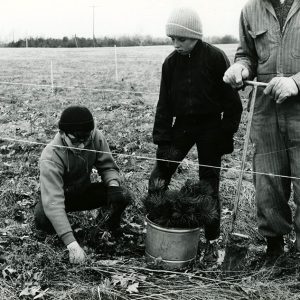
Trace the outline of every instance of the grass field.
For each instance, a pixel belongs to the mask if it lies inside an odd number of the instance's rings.
[[[164,59],[173,49],[169,46],[117,48],[117,69],[114,48],[73,49],[14,49],[0,48],[0,161],[0,248],[5,254],[7,261],[0,264],[0,299],[186,299],[299,299],[299,262],[294,259],[288,260],[284,268],[276,269],[260,268],[264,242],[256,229],[254,197],[251,174],[246,174],[243,183],[242,195],[236,228],[239,232],[248,234],[251,239],[251,247],[244,268],[235,276],[222,271],[219,264],[207,265],[200,262],[198,257],[194,267],[184,272],[166,272],[150,268],[145,264],[143,237],[144,215],[142,200],[146,193],[149,175],[154,164],[156,147],[152,143],[152,127],[159,88],[161,65]],[[78,240],[89,256],[89,261],[84,265],[75,267],[69,264],[65,248],[56,236],[46,236],[33,227],[33,208],[39,197],[38,160],[42,150],[57,131],[57,122],[62,110],[70,104],[83,104],[91,109],[99,127],[107,138],[124,180],[135,196],[134,203],[127,209],[122,225],[125,236],[117,241],[95,226],[95,211],[70,214],[70,219]],[[223,203],[222,218],[222,232],[219,242],[220,254],[224,254],[226,232],[230,225],[245,132],[246,116],[244,112],[240,127],[235,137],[235,150],[233,154],[224,157],[222,165],[220,194]],[[197,153],[193,148],[172,180],[171,188],[178,188],[188,179],[197,179]],[[232,62],[236,45],[220,45]],[[251,171],[251,148],[245,165],[247,171]],[[241,93],[245,108],[249,90]],[[291,245],[292,235],[287,240],[289,249]]]

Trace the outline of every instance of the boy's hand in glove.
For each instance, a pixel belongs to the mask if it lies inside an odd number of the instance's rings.
[[[118,229],[120,226],[121,216],[126,207],[129,203],[129,199],[125,194],[123,188],[119,186],[108,186],[107,189],[107,198],[108,204],[110,207],[112,211],[111,210],[111,215],[107,223],[109,229],[113,231]]]
[[[86,259],[86,255],[84,251],[80,246],[77,241],[73,241],[73,242],[66,246],[69,251],[69,257],[70,263],[75,264],[79,264],[84,263],[84,262]]]

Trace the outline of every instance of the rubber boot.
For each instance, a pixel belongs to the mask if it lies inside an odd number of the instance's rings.
[[[284,254],[284,241],[283,236],[279,236],[275,237],[267,237],[267,245],[266,256],[266,260],[265,262],[267,266],[273,266],[276,264],[277,264],[278,259]]]
[[[278,257],[284,253],[284,241],[283,236],[280,236],[276,237],[267,237],[267,250],[266,252],[267,256],[271,256]]]

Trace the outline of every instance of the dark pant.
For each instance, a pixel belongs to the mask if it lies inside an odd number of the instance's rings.
[[[107,191],[105,186],[102,182],[100,183],[92,183],[79,188],[72,192],[65,192],[65,208],[66,212],[80,211],[89,210],[95,209],[107,205]],[[45,214],[42,204],[41,199],[35,207],[34,216],[35,214],[35,223],[37,228],[41,230],[45,231],[49,233],[56,233],[51,223]]]
[[[149,179],[149,193],[154,193],[157,191],[165,190],[167,189],[172,177],[180,163],[185,157],[193,146],[196,144],[198,153],[198,161],[200,165],[206,165],[204,166],[199,166],[199,179],[202,181],[207,181],[212,187],[214,192],[213,197],[219,216],[218,220],[214,223],[208,226],[205,226],[205,237],[210,240],[218,238],[220,233],[220,203],[218,195],[219,185],[219,178],[221,162],[221,156],[218,143],[219,141],[220,130],[219,123],[209,124],[198,124],[200,123],[182,125],[181,122],[176,122],[173,128],[173,141],[169,144],[159,145],[157,151],[157,161]],[[162,181],[162,185],[156,184]],[[164,161],[162,160],[171,160],[169,161]]]

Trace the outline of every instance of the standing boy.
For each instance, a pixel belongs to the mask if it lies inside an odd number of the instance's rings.
[[[166,34],[172,39],[175,49],[165,60],[163,64],[159,99],[157,105],[153,133],[154,143],[158,145],[157,152],[157,161],[149,181],[149,193],[166,190],[175,171],[180,163],[188,153],[191,148],[196,144],[198,152],[199,170],[200,181],[207,181],[213,188],[216,207],[219,213],[219,218],[215,223],[205,227],[206,240],[210,241],[218,238],[220,233],[220,207],[218,194],[219,184],[219,177],[222,154],[233,152],[233,135],[237,131],[240,120],[242,109],[241,101],[237,92],[223,82],[222,78],[225,71],[229,66],[229,62],[223,51],[207,43],[202,41],[202,27],[199,15],[191,8],[179,8],[172,12],[166,25]]]

